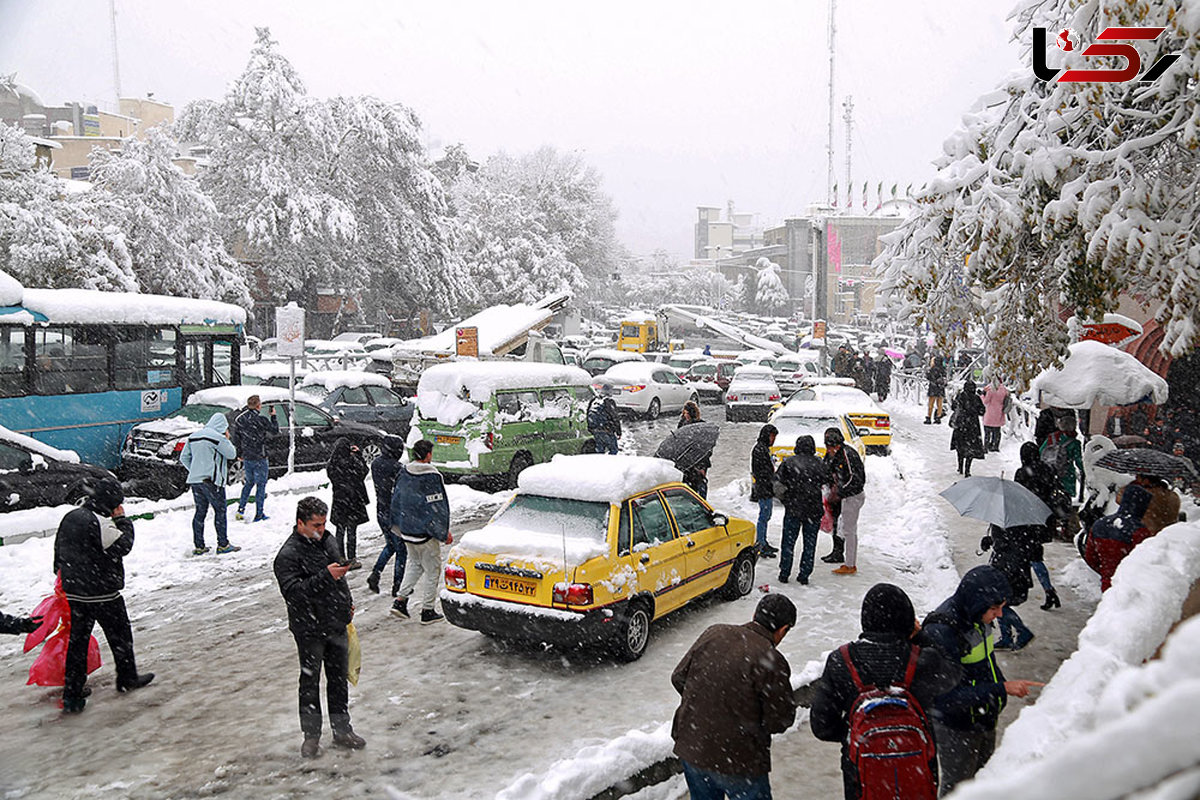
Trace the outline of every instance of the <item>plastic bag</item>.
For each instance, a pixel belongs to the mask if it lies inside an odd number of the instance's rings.
[[[353,685],[357,686],[361,669],[361,647],[356,628],[353,622],[347,624],[348,656],[348,666],[347,679]]]
[[[54,593],[39,604],[33,613],[42,615],[43,620],[39,628],[26,636],[23,652],[28,652],[44,642],[42,649],[30,667],[28,685],[51,686],[62,686],[64,681],[66,653],[70,634],[70,613],[69,604],[61,586],[61,576],[55,582]],[[98,642],[95,636],[89,636],[86,671],[90,674],[102,665]]]
[[[824,512],[820,524],[820,532],[831,533],[834,528],[834,520],[831,507],[830,500],[826,497],[823,501]]]

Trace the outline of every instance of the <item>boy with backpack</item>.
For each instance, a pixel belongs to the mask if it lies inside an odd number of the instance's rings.
[[[846,800],[871,800],[878,799],[933,800],[938,794],[937,760],[932,729],[925,710],[940,695],[958,684],[959,668],[935,648],[916,646],[911,640],[919,629],[911,602],[900,587],[882,583],[874,585],[864,597],[861,616],[863,630],[859,639],[834,650],[828,657],[823,675],[815,683],[809,725],[818,739],[841,742],[844,788]]]
[[[590,402],[587,411],[587,426],[594,439],[596,453],[618,454],[618,439],[622,433],[621,425],[616,406],[611,396],[611,389],[603,386]]]

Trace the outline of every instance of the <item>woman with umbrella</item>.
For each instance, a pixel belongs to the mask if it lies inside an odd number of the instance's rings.
[[[711,451],[697,461],[685,468],[681,467],[683,474],[683,483],[691,487],[702,497],[707,498],[707,469],[711,467]],[[699,406],[695,402],[687,401],[681,411],[681,416],[676,429],[703,422]]]
[[[964,382],[962,389],[955,398],[952,404],[951,426],[952,430],[950,449],[957,452],[958,460],[958,472],[969,478],[970,474],[971,460],[984,457],[980,419],[985,412],[984,404],[979,397],[974,382],[969,379]]]
[[[671,461],[683,474],[682,482],[690,487],[702,497],[706,497],[707,487],[706,471],[711,465],[711,456],[719,435],[719,428],[716,424],[696,419],[687,424],[682,424],[659,444],[654,456]]]
[[[1023,622],[1015,608],[1028,598],[1028,591],[1032,586],[1030,575],[1032,553],[1036,543],[1040,550],[1040,534],[1036,526],[1015,526],[1003,528],[993,524],[989,526],[988,534],[981,540],[980,547],[986,552],[990,547],[992,551],[989,563],[1006,576],[1011,590],[1009,599],[997,621],[1000,633],[994,649],[1022,650],[1034,638],[1034,634]]]

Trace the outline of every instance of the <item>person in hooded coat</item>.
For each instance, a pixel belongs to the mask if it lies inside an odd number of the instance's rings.
[[[991,565],[980,565],[966,572],[954,593],[927,616],[916,644],[937,646],[948,659],[961,665],[960,678],[953,688],[935,698],[930,715],[933,721],[940,771],[940,796],[947,794],[958,784],[973,777],[991,756],[995,746],[997,720],[1009,696],[1024,697],[1037,682],[1022,680],[1006,680],[994,655],[993,623],[1001,614],[1010,594],[1007,578]]]
[[[213,511],[214,527],[217,534],[217,554],[234,552],[242,549],[228,542],[226,487],[229,461],[237,456],[236,447],[230,437],[228,421],[224,413],[218,412],[212,414],[204,427],[189,436],[180,454],[180,462],[188,471],[186,482],[192,490],[195,508],[192,523],[195,556],[210,552],[204,541],[204,525],[209,506]]]
[[[775,473],[773,460],[770,449],[778,433],[777,428],[771,424],[764,424],[760,430],[757,441],[751,451],[751,500],[758,503],[759,510],[756,529],[756,545],[760,558],[773,558],[778,554],[778,550],[770,545],[767,539],[767,527],[773,512],[774,502],[773,484]],[[688,483],[686,473],[683,482]]]
[[[950,449],[957,452],[958,472],[966,477],[970,476],[971,460],[985,457],[980,424],[980,418],[985,412],[985,407],[977,392],[977,388],[973,381],[969,380],[964,381],[963,387],[951,404],[952,412],[951,422],[952,430]]]
[[[981,542],[981,550],[991,550],[990,564],[1004,574],[1010,588],[1009,598],[997,622],[1000,633],[994,648],[1015,651],[1023,649],[1034,638],[1034,634],[1024,623],[1014,607],[1026,601],[1032,582],[1030,577],[1031,561],[1034,544],[1041,537],[1036,530],[1043,526],[1015,526],[1007,528],[990,524],[988,533]],[[1040,543],[1036,546],[1041,549]]]
[[[1037,445],[1033,442],[1024,442],[1020,449],[1021,465],[1013,476],[1016,482],[1033,493],[1049,507],[1056,518],[1060,513],[1065,518],[1070,503],[1062,493],[1054,471],[1040,459]],[[1052,518],[1034,534],[1030,552],[1031,567],[1046,595],[1045,603],[1040,607],[1045,610],[1061,606],[1061,600],[1052,584],[1048,570],[1044,562],[1044,543],[1051,540],[1052,532],[1050,525]]]
[[[863,600],[861,614],[862,632],[857,640],[847,645],[851,660],[865,685],[883,687],[901,685],[914,647],[913,639],[919,629],[911,601],[901,587],[879,582],[868,591]],[[828,656],[823,673],[815,683],[810,714],[810,727],[819,740],[842,742],[841,763],[846,800],[858,800],[863,794],[857,769],[848,754],[849,716],[859,692],[839,647]],[[920,647],[914,675],[908,690],[924,710],[930,708],[936,697],[952,689],[959,681],[961,668],[935,647]],[[935,757],[929,767],[936,783],[937,765]]]
[[[1094,523],[1088,536],[1084,556],[1086,561],[1101,577],[1101,592],[1110,588],[1113,575],[1124,558],[1142,541],[1154,535],[1144,524],[1143,518],[1151,501],[1151,493],[1138,484],[1131,484],[1124,488],[1117,512],[1101,518]]]
[[[370,465],[376,500],[376,519],[385,539],[385,544],[367,580],[369,591],[379,593],[379,584],[383,570],[394,554],[395,560],[391,596],[396,597],[403,578],[407,557],[407,550],[400,536],[392,530],[391,515],[391,500],[398,474],[403,467],[399,460],[404,452],[403,442],[397,437],[388,437],[383,441],[381,453]]]
[[[364,482],[370,470],[362,457],[359,447],[353,444],[348,437],[341,437],[336,441],[327,463],[326,471],[332,486],[332,501],[329,517],[330,522],[336,527],[336,540],[344,558],[348,559],[350,569],[358,569],[362,566],[356,557],[356,532],[358,526],[368,521],[368,496]]]
[[[802,435],[797,438],[794,455],[781,462],[774,479],[783,487],[781,500],[785,509],[780,556],[779,573],[780,584],[788,582],[793,563],[795,543],[799,535],[803,533],[801,554],[797,581],[806,586],[814,568],[816,545],[823,511],[822,486],[830,481],[827,466],[815,454],[815,442],[812,436]]]
[[[887,354],[881,352],[878,357],[875,363],[874,376],[874,387],[879,401],[881,402],[887,399],[890,392],[890,383],[893,370],[893,362]]]

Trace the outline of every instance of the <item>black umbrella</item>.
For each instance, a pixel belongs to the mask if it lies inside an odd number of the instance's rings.
[[[1148,448],[1130,448],[1110,452],[1096,462],[1096,466],[1123,473],[1158,477],[1166,479],[1181,478],[1191,480],[1197,478],[1197,472],[1190,459],[1176,456]]]
[[[712,454],[720,432],[717,423],[699,422],[679,427],[661,442],[655,453],[656,457],[672,461],[679,470],[685,471],[699,463]]]

